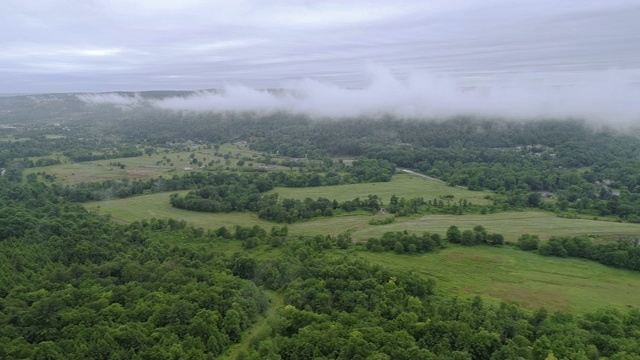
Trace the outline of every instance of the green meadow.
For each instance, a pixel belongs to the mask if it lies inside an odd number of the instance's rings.
[[[447,229],[452,225],[458,226],[461,230],[470,229],[477,225],[483,225],[489,232],[502,233],[506,241],[516,241],[519,236],[525,233],[538,235],[542,239],[547,239],[552,236],[564,236],[591,235],[603,237],[631,236],[640,234],[640,225],[636,224],[594,220],[561,218],[552,213],[539,211],[528,211],[524,212],[504,212],[492,214],[450,215],[433,215],[414,217],[397,217],[394,223],[385,225],[369,225],[372,215],[359,213],[312,220],[288,225],[291,235],[313,236],[330,234],[335,235],[348,231],[352,231],[352,238],[357,241],[362,241],[372,237],[378,237],[389,231],[408,231],[414,233],[427,232],[445,234]],[[259,218],[256,214],[247,212],[239,213],[212,213],[196,212],[174,208],[169,203],[169,193],[160,193],[123,199],[116,199],[97,202],[86,203],[84,207],[102,214],[110,214],[113,218],[128,222],[153,218],[168,218],[183,219],[197,227],[209,229],[239,225],[248,226],[258,225],[268,229],[277,224]],[[185,194],[187,190],[178,193]]]
[[[452,246],[438,252],[420,255],[398,255],[389,252],[379,253],[357,251],[353,254],[393,270],[412,272],[437,281],[437,288],[446,293],[463,296],[480,295],[489,300],[515,302],[529,309],[544,307],[550,310],[580,311],[609,306],[619,308],[640,306],[640,273],[610,268],[591,261],[545,257],[515,249],[508,246],[499,248],[483,246],[469,247]],[[349,231],[355,241],[364,241],[371,237],[378,237],[389,231],[429,232],[444,235],[449,226],[455,225],[464,230],[482,224],[489,232],[502,233],[507,241],[516,241],[519,236],[526,233],[539,235],[543,240],[555,235],[590,235],[607,238],[640,234],[640,225],[607,221],[561,218],[550,212],[536,211],[513,211],[490,214],[450,215],[433,215],[395,218],[395,222],[385,225],[369,225],[371,218],[385,216],[360,213],[345,214],[287,225],[292,240],[297,236],[334,235]],[[128,222],[153,218],[169,218],[182,219],[194,226],[206,229],[257,225],[267,229],[277,224],[260,219],[254,213],[211,213],[195,212],[173,208],[169,202],[169,192],[84,204],[92,211],[112,216],[116,221]],[[342,201],[377,193],[385,204],[392,195],[409,198],[419,196],[430,199],[452,194],[455,201],[462,199],[479,204],[488,203],[484,193],[449,187],[442,183],[405,174],[397,174],[391,182],[297,189],[289,188],[274,189],[281,197],[298,199],[324,197]],[[188,243],[193,246],[210,246],[227,253],[242,251],[241,242],[226,240],[215,241],[171,238],[167,241]],[[276,249],[260,247],[249,251],[255,258],[270,257]],[[256,333],[243,340],[249,342]]]
[[[436,279],[436,288],[448,293],[464,296],[482,295],[491,298],[508,302],[515,302],[529,309],[544,307],[549,310],[584,311],[605,307],[625,308],[629,306],[640,307],[640,273],[612,268],[587,260],[546,257],[506,247],[497,248],[485,246],[467,247],[454,246],[437,252],[420,255],[398,255],[387,252],[382,253],[358,252],[363,258],[388,268],[403,271],[411,271],[426,278]]]
[[[518,303],[532,310],[542,306],[550,310],[581,311],[605,306],[624,307],[628,305],[640,306],[640,274],[632,272],[610,268],[591,261],[545,257],[511,248],[507,246],[499,248],[482,246],[470,247],[453,246],[435,253],[420,255],[398,255],[388,252],[380,253],[358,252],[359,256],[393,270],[410,271],[425,277],[436,279],[438,288],[447,293],[463,296],[481,295],[492,299]],[[101,213],[109,213],[116,219],[128,221],[169,217],[185,220],[194,226],[210,228],[258,225],[268,229],[275,224],[260,219],[249,213],[213,214],[193,212],[172,208],[168,202],[168,193],[86,204],[88,208]],[[503,213],[484,216],[484,220],[493,217],[493,222],[481,222],[483,216],[430,216],[425,218],[447,218],[447,222],[424,221],[423,227],[409,230],[431,231],[444,234],[449,223],[457,222],[461,228],[468,228],[481,223],[491,231],[507,231],[508,219],[523,221],[528,216],[537,216],[535,225],[528,227],[530,233],[547,234],[575,234],[577,229],[584,229],[579,220],[557,218],[550,214],[538,213]],[[378,236],[387,231],[408,228],[400,223],[381,226],[368,226],[369,215],[356,215],[331,218],[289,225],[291,236],[308,236],[354,230],[353,237],[361,240],[367,238],[363,234]],[[172,242],[182,242],[197,246],[212,246],[223,252],[232,252],[242,251],[240,242],[227,240],[196,242],[186,238],[182,240],[171,238]],[[255,258],[268,257],[270,252],[261,247],[250,251]],[[602,227],[600,231],[605,232],[608,226],[628,225],[608,222],[586,221]],[[519,232],[517,224],[512,231]]]
[[[196,212],[174,208],[169,204],[169,195],[173,193],[160,193],[140,196],[123,199],[108,200],[97,202],[92,202],[84,204],[87,209],[102,214],[108,214],[117,221],[131,222],[154,218],[167,218],[182,219],[196,227],[201,227],[205,229],[215,229],[222,226],[233,227],[237,225],[248,226],[259,225],[269,230],[274,224],[264,220],[259,219],[256,214],[248,213],[219,213],[215,214],[202,212]],[[179,193],[184,195],[188,191],[180,191]]]
[[[516,241],[518,237],[525,233],[537,235],[542,239],[547,239],[552,236],[566,236],[589,235],[605,237],[631,236],[640,234],[640,224],[624,223],[594,220],[561,218],[550,212],[534,211],[526,211],[522,212],[505,212],[483,215],[479,214],[463,215],[431,215],[418,217],[396,218],[396,222],[387,225],[377,226],[371,226],[359,229],[354,233],[357,237],[365,239],[371,237],[379,236],[381,232],[392,231],[407,231],[415,233],[427,232],[444,234],[449,227],[453,225],[457,226],[462,230],[471,229],[477,225],[482,225],[490,232],[503,234],[506,241]]]
[[[181,175],[189,171],[199,171],[197,164],[191,164],[189,156],[193,153],[197,159],[206,164],[210,161],[220,161],[212,166],[216,167],[237,166],[238,157],[248,156],[252,158],[255,154],[246,154],[235,152],[227,166],[221,152],[217,157],[214,149],[198,149],[191,151],[160,153],[135,157],[79,162],[72,162],[67,160],[62,164],[24,169],[25,176],[32,173],[45,172],[56,177],[56,182],[70,185],[85,182],[91,182],[127,178],[133,179],[156,178],[161,176],[168,177],[175,175]],[[125,168],[121,168],[118,164],[123,164]],[[190,167],[194,170],[184,170]]]
[[[493,202],[484,198],[492,193],[487,191],[471,191],[449,186],[444,183],[406,174],[395,174],[390,182],[369,183],[307,188],[276,188],[270,192],[278,194],[280,198],[289,198],[303,200],[308,197],[314,199],[321,197],[341,201],[352,200],[357,197],[364,199],[369,195],[378,195],[384,203],[388,203],[391,196],[410,198],[420,197],[429,200],[447,195],[453,195],[452,203],[464,199],[474,204],[483,205],[488,205]]]

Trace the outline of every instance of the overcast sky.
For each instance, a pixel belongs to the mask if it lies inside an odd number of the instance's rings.
[[[369,82],[371,64],[388,68],[398,80],[419,72],[446,76],[462,85],[528,80],[560,84],[607,71],[630,81],[640,81],[640,1],[636,0],[519,0],[310,1],[240,0],[218,1],[179,0],[3,0],[0,15],[0,93],[53,92],[136,91],[158,89],[204,89],[236,84],[259,88],[285,87],[293,81],[306,78],[345,88],[363,87]]]

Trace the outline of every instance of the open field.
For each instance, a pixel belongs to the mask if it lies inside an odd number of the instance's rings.
[[[239,148],[229,144],[224,144],[220,148],[216,157],[214,148],[208,149],[202,146],[195,148],[190,151],[173,152],[168,149],[158,148],[158,152],[154,154],[135,157],[119,158],[82,162],[72,162],[68,160],[63,164],[25,169],[24,175],[41,172],[56,176],[56,182],[70,185],[85,182],[90,182],[127,178],[135,179],[148,178],[156,178],[161,176],[170,177],[174,175],[181,175],[185,173],[185,168],[191,168],[199,172],[197,164],[190,163],[190,155],[194,154],[196,158],[204,164],[214,161],[213,167],[224,167],[237,168],[237,161],[247,157],[253,159],[258,157],[259,153],[251,151],[244,147]],[[223,156],[228,153],[230,157],[228,166]],[[289,171],[289,167],[277,167],[277,169]],[[251,161],[245,161],[245,169]],[[124,170],[116,164],[124,164]],[[261,164],[253,163],[254,168]]]
[[[129,222],[153,218],[168,218],[183,219],[194,226],[206,229],[215,229],[223,226],[232,227],[236,225],[249,226],[258,225],[270,230],[274,223],[259,219],[256,214],[246,213],[220,213],[216,214],[200,212],[196,212],[174,208],[169,204],[169,195],[173,193],[162,193],[140,196],[129,198],[87,203],[84,205],[88,209],[103,214],[109,214],[115,219]],[[187,191],[177,192],[184,195]]]
[[[446,292],[465,296],[482,295],[509,302],[515,302],[529,309],[544,307],[550,310],[583,311],[606,307],[624,308],[628,306],[640,307],[640,273],[610,268],[600,264],[586,260],[545,257],[506,247],[499,248],[480,246],[466,248],[455,246],[435,253],[420,255],[398,255],[388,252],[382,253],[360,252],[361,257],[391,269],[410,271],[436,280],[436,288]]]
[[[608,236],[625,236],[640,235],[640,224],[610,222],[593,220],[561,218],[550,212],[534,211],[524,212],[505,212],[483,215],[479,214],[465,215],[431,215],[418,217],[396,218],[396,222],[392,224],[362,228],[354,232],[354,237],[364,239],[377,236],[387,231],[407,231],[416,233],[427,232],[444,234],[448,228],[453,225],[457,226],[462,230],[471,229],[477,225],[482,225],[490,232],[503,234],[506,241],[516,241],[519,236],[526,233],[537,235],[542,239],[547,239],[552,236],[568,236],[585,235]]]
[[[334,235],[351,230],[354,240],[365,240],[371,237],[378,237],[389,231],[407,231],[417,233],[428,232],[444,234],[450,225],[457,225],[461,230],[470,229],[477,225],[483,225],[489,232],[502,233],[507,241],[516,241],[518,237],[525,233],[534,234],[546,239],[555,235],[559,236],[570,235],[627,236],[640,234],[640,225],[636,224],[580,219],[561,218],[552,213],[539,211],[503,212],[494,214],[450,215],[433,215],[396,218],[395,223],[384,225],[368,225],[371,215],[348,214],[329,218],[323,218],[289,225],[290,233],[294,235]],[[356,197],[365,198],[370,194],[377,194],[386,204],[392,195],[409,198],[421,196],[426,199],[438,198],[444,195],[454,195],[453,202],[462,199],[478,204],[487,204],[491,202],[484,198],[490,192],[476,192],[448,186],[443,183],[407,174],[396,174],[390,182],[357,184],[308,188],[279,188],[272,190],[279,194],[281,198],[293,198],[298,199],[323,197],[340,201],[350,200]],[[254,214],[246,213],[216,214],[193,212],[170,207],[168,192],[125,199],[112,200],[86,204],[87,208],[104,213],[110,213],[115,218],[131,221],[154,217],[159,218],[170,217],[187,221],[198,227],[211,228],[240,225],[251,226],[258,224],[268,229],[275,224],[260,219]],[[86,163],[58,165],[46,168],[67,167],[87,167],[81,172],[85,178],[94,171],[100,174],[112,159]],[[161,155],[130,158],[132,166],[141,166],[147,158]],[[124,170],[113,166],[113,173],[120,173],[119,178],[132,171],[128,165]],[[188,158],[189,153],[169,154],[175,157]],[[151,174],[155,171],[167,171],[162,169],[144,169]]]
[[[609,306],[619,308],[640,306],[640,273],[614,269],[590,261],[544,257],[507,247],[497,248],[481,246],[467,248],[454,246],[436,253],[420,255],[398,255],[391,253],[357,252],[364,258],[391,269],[412,271],[422,276],[437,279],[438,289],[448,293],[464,296],[481,295],[486,298],[518,303],[532,310],[542,306],[550,310],[582,311]],[[528,211],[490,214],[456,215],[434,215],[396,218],[394,223],[386,225],[369,225],[372,214],[350,214],[289,225],[289,234],[307,236],[331,234],[352,231],[352,238],[360,241],[379,236],[388,231],[433,232],[444,235],[449,226],[455,225],[464,230],[481,224],[490,232],[502,233],[507,241],[514,241],[523,233],[537,234],[544,240],[554,235],[575,235],[584,234],[604,236],[622,235],[627,236],[640,234],[640,225],[603,221],[560,218],[550,212]],[[174,208],[169,205],[169,192],[149,195],[84,204],[89,209],[126,221],[168,217],[185,220],[194,226],[213,229],[223,226],[232,227],[236,225],[249,226],[258,225],[268,230],[277,224],[259,219],[256,214],[246,213],[217,214],[194,212]],[[325,197],[345,200],[374,193],[380,195],[386,202],[391,195],[410,197],[421,196],[429,198],[450,194],[457,200],[464,198],[475,203],[485,201],[483,193],[448,187],[441,183],[399,173],[390,183],[361,184],[329,187],[297,189],[276,189],[282,197]],[[213,246],[224,252],[240,251],[240,243],[226,241],[221,243],[194,243],[193,246]],[[269,257],[269,253],[261,252],[253,255]]]
[[[351,200],[357,197],[364,199],[369,195],[377,195],[382,199],[383,203],[387,204],[392,195],[408,198],[422,197],[426,200],[431,200],[446,195],[453,195],[454,197],[451,201],[456,202],[462,199],[469,201],[474,204],[488,205],[493,202],[484,198],[492,192],[475,191],[471,191],[449,186],[444,183],[431,180],[407,174],[395,174],[390,182],[369,183],[319,187],[309,188],[277,188],[271,191],[279,194],[280,198],[290,198],[302,200],[308,197],[314,199],[320,197],[324,197],[331,200],[335,199],[339,201]]]
[[[353,239],[362,241],[372,237],[378,237],[389,231],[408,231],[414,233],[430,232],[444,235],[449,226],[456,225],[462,230],[469,229],[476,225],[483,225],[489,232],[502,233],[507,241],[516,241],[519,236],[525,233],[539,235],[543,240],[555,235],[560,236],[568,235],[631,236],[640,234],[640,225],[636,224],[589,220],[558,218],[554,213],[531,211],[527,212],[509,212],[481,215],[432,215],[416,217],[399,217],[394,223],[385,225],[368,225],[371,215],[350,214],[328,218],[323,218],[289,225],[290,234],[308,236],[330,234],[334,235],[351,230]],[[259,225],[267,229],[277,224],[257,218],[257,214],[247,213],[210,213],[196,212],[174,208],[169,203],[169,193],[159,193],[130,198],[110,200],[84,204],[88,209],[104,214],[110,213],[114,218],[126,221],[133,221],[152,218],[168,218],[183,219],[197,227],[208,229],[239,225],[248,226]]]

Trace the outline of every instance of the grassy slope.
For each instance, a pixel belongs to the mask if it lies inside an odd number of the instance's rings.
[[[561,310],[584,311],[608,306],[622,308],[630,305],[636,307],[640,306],[640,273],[610,268],[596,263],[584,260],[546,257],[513,249],[508,247],[498,248],[479,246],[470,248],[460,247],[452,247],[432,254],[416,255],[397,255],[389,252],[381,253],[361,252],[361,256],[373,262],[392,269],[412,271],[420,275],[436,279],[437,288],[449,293],[464,295],[483,295],[509,302],[516,302],[529,309],[544,307],[550,310]]]

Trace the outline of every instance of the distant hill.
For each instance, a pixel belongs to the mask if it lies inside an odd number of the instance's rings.
[[[172,97],[187,97],[202,92],[211,92],[220,93],[224,91],[219,89],[206,89],[195,91],[161,90],[134,92],[123,91],[94,93],[63,93],[41,94],[0,94],[0,124],[17,125],[32,123],[49,124],[80,120],[90,120],[111,119],[123,117],[122,106],[118,107],[118,104],[102,103],[98,102],[92,104],[82,100],[81,95],[98,96],[105,96],[116,95],[122,97],[137,97],[144,100],[160,100]],[[274,94],[281,94],[287,91],[283,89],[265,89],[264,91]]]

